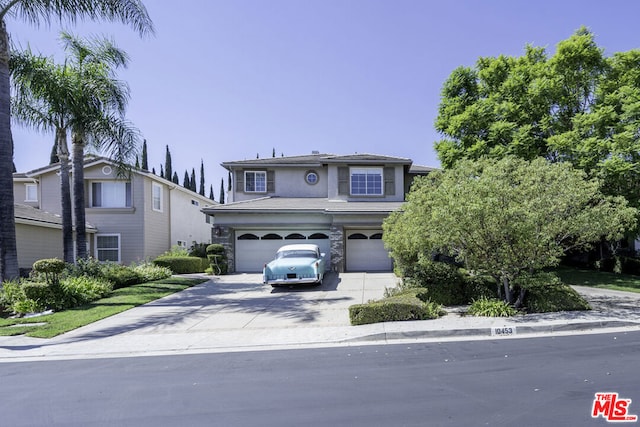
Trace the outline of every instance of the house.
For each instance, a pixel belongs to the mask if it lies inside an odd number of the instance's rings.
[[[411,159],[368,154],[336,155],[315,153],[308,155],[226,162],[221,165],[231,173],[232,185],[227,197],[228,204],[211,206],[202,211],[215,217],[212,242],[225,245],[231,271],[240,272],[259,272],[265,262],[269,261],[280,246],[296,242],[317,244],[325,255],[328,266],[334,271],[390,271],[394,267],[382,240],[382,222],[389,214],[402,206],[414,176],[428,174],[433,168],[412,166]]]
[[[176,245],[188,247],[194,242],[209,243],[211,238],[212,220],[200,210],[215,203],[210,199],[147,171],[133,168],[124,178],[113,162],[103,157],[90,156],[85,159],[84,170],[86,211],[88,252],[92,257],[102,261],[112,261],[124,264],[154,258]],[[63,258],[62,233],[50,230],[61,230],[61,193],[58,163],[25,173],[14,174],[14,197],[16,204],[16,225],[28,220],[19,218],[20,212],[25,212],[33,218],[28,219],[30,228],[17,232],[18,259],[20,268],[29,268],[35,259],[50,257]],[[39,243],[42,251],[32,248]],[[24,255],[28,247],[30,256]]]

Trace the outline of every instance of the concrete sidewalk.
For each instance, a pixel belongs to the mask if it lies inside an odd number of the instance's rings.
[[[260,283],[261,275],[243,274],[215,277],[203,284],[83,327],[52,339],[40,339],[21,336],[0,338],[0,362],[159,355],[359,345],[373,343],[458,340],[467,339],[501,339],[555,334],[588,333],[640,330],[640,294],[584,288],[575,288],[588,299],[594,309],[590,311],[523,315],[506,319],[463,316],[461,307],[450,309],[447,315],[436,320],[383,323],[350,327],[348,313],[350,305],[381,298],[386,287],[394,287],[397,279],[391,273],[344,273],[329,276],[321,287],[271,288]]]

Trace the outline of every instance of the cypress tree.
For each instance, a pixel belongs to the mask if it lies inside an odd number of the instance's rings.
[[[189,175],[187,170],[185,170],[182,186],[185,188],[189,189],[190,187],[190,180]]]
[[[189,187],[191,191],[196,192],[197,192],[197,188],[195,172],[195,168],[192,168],[191,176],[190,179],[190,183]]]
[[[205,196],[205,186],[204,169],[203,160],[201,159],[200,177],[200,181],[199,194],[203,196]]]
[[[232,184],[231,173],[229,170],[228,175],[228,191],[231,191],[232,189]]]
[[[214,198],[213,187],[211,184],[210,187],[209,197],[212,201],[216,200]]]
[[[166,147],[165,168],[165,173],[169,180],[172,176],[173,175],[171,155],[167,144]]]
[[[142,151],[141,168],[144,170],[148,170],[148,164],[147,147],[147,143],[146,139],[144,139],[143,144]]]
[[[162,163],[160,166],[160,177],[164,178],[165,176],[165,174],[164,169]]]
[[[172,182],[176,184],[179,184],[179,179],[177,174],[178,173],[174,171],[172,179]]]
[[[138,156],[136,155],[135,167],[136,169],[140,169],[140,164]]]
[[[224,204],[225,203],[224,188],[224,181],[225,180],[221,179],[220,194],[220,199],[219,197],[220,203],[220,204]]]

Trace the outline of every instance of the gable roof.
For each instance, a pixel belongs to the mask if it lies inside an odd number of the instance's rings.
[[[370,164],[375,163],[411,165],[412,161],[407,158],[361,153],[363,154],[339,155],[314,153],[309,155],[304,155],[258,159],[224,162],[221,165],[226,169],[231,170],[232,168],[243,167],[287,166],[313,166],[318,167],[327,164]]]

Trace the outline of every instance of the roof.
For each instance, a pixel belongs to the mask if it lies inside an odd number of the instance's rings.
[[[17,223],[36,225],[53,228],[62,228],[62,220],[61,216],[26,205],[20,204],[15,204],[14,207],[16,224]],[[88,223],[85,226],[88,232],[93,232],[97,231],[96,227]]]
[[[375,202],[367,201],[360,202],[336,200],[330,200],[326,198],[294,198],[272,197],[261,198],[213,206],[201,209],[205,213],[214,215],[218,213],[300,213],[304,212],[355,214],[387,214],[401,208],[404,202]]]
[[[412,161],[407,158],[395,157],[372,154],[362,154],[340,155],[313,153],[315,154],[281,157],[273,157],[269,158],[224,162],[221,164],[224,168],[229,169],[236,167],[263,167],[271,165],[278,166],[320,166],[324,164],[334,164],[338,163],[343,164],[352,164],[356,163],[367,164],[375,163],[411,165]]]
[[[135,173],[149,178],[153,180],[164,184],[170,187],[187,193],[193,197],[198,199],[211,205],[214,205],[218,203],[198,193],[184,187],[171,181],[156,175],[146,170],[138,168],[132,167],[131,171]],[[30,177],[32,179],[38,176],[55,171],[58,171],[60,167],[60,163],[55,163],[23,173],[14,173],[13,176],[14,180],[23,180]],[[101,164],[107,164],[113,166],[117,164],[114,161],[106,157],[93,155],[86,155],[84,162],[84,168],[86,168]]]
[[[431,167],[418,165],[412,165],[409,170],[410,175],[411,174],[425,174],[438,170],[438,168]]]

